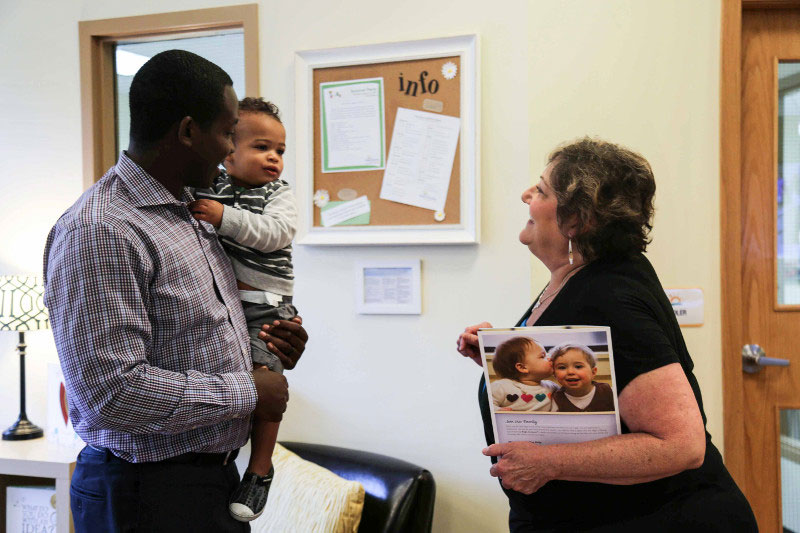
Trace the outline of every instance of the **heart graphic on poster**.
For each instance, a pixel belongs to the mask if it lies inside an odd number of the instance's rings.
[[[66,393],[63,381],[60,385],[59,397],[60,401],[61,413],[63,417],[65,425],[69,424],[68,423],[68,411]]]
[[[516,394],[508,394],[506,397],[506,398],[509,402],[513,402],[517,400],[519,396]]]
[[[526,403],[531,401],[533,399],[533,395],[529,394],[524,394],[524,392],[521,396],[522,400],[526,402]]]

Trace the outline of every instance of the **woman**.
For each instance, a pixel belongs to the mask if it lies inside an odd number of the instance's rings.
[[[551,280],[517,325],[539,326],[572,324],[610,326],[623,434],[586,443],[541,446],[526,442],[494,444],[483,378],[479,397],[489,447],[483,453],[492,457],[491,475],[499,477],[510,502],[509,524],[512,532],[543,531],[758,531],[748,503],[730,476],[706,430],[700,390],[692,371],[693,365],[671,307],[652,267],[642,253],[649,242],[655,185],[651,167],[643,157],[619,146],[586,138],[553,151],[538,184],[524,192],[521,199],[529,206],[530,217],[518,238],[551,272]],[[457,338],[458,352],[480,364],[476,330],[492,325],[485,322],[468,328]]]

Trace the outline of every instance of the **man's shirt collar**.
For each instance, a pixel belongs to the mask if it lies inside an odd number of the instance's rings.
[[[194,200],[184,186],[181,200],[177,200],[171,192],[162,184],[129,157],[127,153],[123,150],[115,167],[115,173],[121,177],[130,195],[132,204],[136,207],[141,207],[171,204],[182,204]]]

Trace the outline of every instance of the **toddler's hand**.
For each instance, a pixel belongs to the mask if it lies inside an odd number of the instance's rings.
[[[189,204],[188,207],[193,216],[198,220],[206,221],[211,224],[216,228],[220,227],[224,209],[224,206],[220,203],[216,201],[207,199],[200,199]]]

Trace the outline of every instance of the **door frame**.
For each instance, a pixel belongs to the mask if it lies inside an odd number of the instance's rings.
[[[116,149],[114,68],[113,53],[115,41],[222,29],[241,28],[244,35],[245,95],[259,95],[259,67],[258,4],[248,4],[97,20],[78,21],[79,36],[83,159],[83,188],[86,189],[102,177],[106,170],[115,164],[119,155]]]
[[[741,420],[744,403],[741,392],[743,386],[742,363],[738,355],[745,340],[743,334],[742,281],[741,231],[742,201],[741,195],[742,179],[741,173],[742,155],[742,11],[747,10],[790,9],[800,8],[800,0],[721,0],[720,170],[721,275],[721,330],[723,395],[724,452],[726,466],[737,481],[744,479],[745,457],[746,452],[743,426]]]

